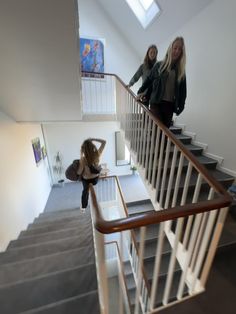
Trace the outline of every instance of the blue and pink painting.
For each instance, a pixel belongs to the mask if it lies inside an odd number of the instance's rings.
[[[80,38],[80,49],[81,67],[81,71],[84,72],[91,72],[104,73],[104,45],[100,40],[94,39]],[[91,75],[86,75],[82,72],[82,76],[89,76]],[[96,78],[96,75],[91,76]]]

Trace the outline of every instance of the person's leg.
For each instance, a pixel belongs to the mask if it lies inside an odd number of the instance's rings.
[[[81,200],[82,205],[82,209],[86,209],[86,208],[88,204],[88,200],[89,192],[88,193],[89,180],[82,179],[83,188]]]
[[[162,114],[162,121],[167,128],[170,128],[172,122],[173,114],[174,104],[170,102],[164,101],[163,100],[160,104],[160,110]]]
[[[158,105],[152,105],[150,109],[150,111],[155,115],[153,116],[157,117],[168,129],[171,125],[173,114],[173,112],[174,104],[170,102],[165,101],[161,101]],[[158,159],[160,155],[162,137],[161,135],[159,139],[158,152]],[[163,152],[165,152],[166,147],[167,143],[167,139],[165,137]]]
[[[159,103],[157,106],[157,104],[155,105],[150,105],[150,110],[153,115],[163,122],[163,114],[161,108],[159,107]]]
[[[84,180],[86,179],[84,179],[82,180],[83,188],[81,200],[82,206],[82,210],[85,210],[86,209],[88,205],[89,191],[89,184],[92,183],[94,185],[96,185],[98,181],[98,177],[97,177],[93,179]]]

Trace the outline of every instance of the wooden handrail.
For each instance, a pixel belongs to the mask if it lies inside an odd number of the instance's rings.
[[[110,221],[104,219],[100,210],[96,197],[94,189],[91,183],[89,187],[91,193],[93,206],[95,213],[95,219],[94,223],[97,230],[104,234],[108,234],[141,227],[166,221],[197,214],[210,211],[216,209],[223,208],[229,206],[232,201],[231,197],[227,192],[226,195],[220,196],[216,199],[204,201],[196,203],[192,203],[181,206],[177,206],[173,208],[168,208],[164,210],[139,214],[132,217],[121,218]],[[115,177],[114,175],[109,177]]]

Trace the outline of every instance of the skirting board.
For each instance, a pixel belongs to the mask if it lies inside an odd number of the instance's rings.
[[[229,175],[233,176],[235,179],[236,181],[236,171],[231,170],[226,168],[219,165],[218,167],[217,165],[217,169],[222,171],[223,172],[227,173]]]

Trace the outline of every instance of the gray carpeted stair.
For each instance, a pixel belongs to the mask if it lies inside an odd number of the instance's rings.
[[[211,175],[227,189],[233,183],[234,179],[235,178],[221,171],[216,169],[217,163],[215,159],[207,157],[203,155],[202,156],[203,150],[201,147],[191,144],[192,139],[190,136],[184,135],[182,133],[182,129],[179,127],[174,126],[174,127],[169,128],[175,135],[185,146],[185,147],[193,153],[200,163],[206,167]]]
[[[94,313],[99,313],[99,307],[97,287],[96,269],[92,235],[91,220],[89,211],[82,213],[78,210],[71,210],[54,213],[49,213],[41,214],[29,228],[21,233],[17,240],[11,241],[6,251],[0,254],[0,314],[32,313],[57,314],[72,313],[82,313],[87,314]]]
[[[99,314],[100,312],[98,296],[97,290],[88,293],[82,294],[76,297],[68,298],[64,300],[47,305],[36,309],[23,312],[22,314],[66,314],[64,313],[73,314]]]

